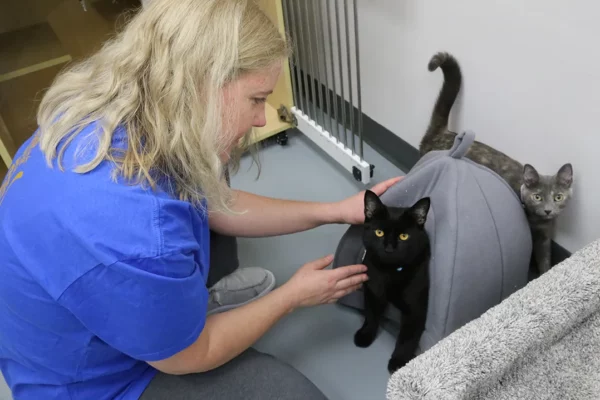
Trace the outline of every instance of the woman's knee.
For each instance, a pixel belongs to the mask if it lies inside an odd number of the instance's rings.
[[[325,400],[326,398],[322,392],[304,375],[299,371],[290,365],[268,354],[260,352],[254,349],[250,349],[240,356],[241,366],[245,375],[251,376],[256,388],[260,388],[262,397],[260,399],[304,399]]]
[[[167,375],[159,373],[150,384],[141,399],[146,400],[157,400],[161,399],[178,400],[187,400],[193,398],[201,398],[205,400],[239,398],[250,400],[326,400],[324,394],[307,378],[299,371],[288,364],[268,354],[250,348],[229,362],[220,367],[205,373],[176,376]]]

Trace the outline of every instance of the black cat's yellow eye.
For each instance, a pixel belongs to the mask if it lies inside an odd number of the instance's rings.
[[[542,200],[542,196],[538,194],[535,194],[532,196],[535,201],[540,201]]]
[[[376,232],[375,233],[377,237],[382,237],[384,236],[384,232],[382,230],[378,229],[374,231]]]
[[[403,233],[399,235],[399,239],[403,241],[407,240],[409,237],[409,235],[404,233]]]
[[[555,194],[554,201],[558,202],[562,201],[564,197],[563,194],[557,194],[556,196]]]

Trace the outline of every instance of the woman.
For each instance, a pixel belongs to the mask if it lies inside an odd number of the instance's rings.
[[[359,223],[363,221],[362,193],[334,204],[280,201],[230,189],[223,177],[226,163],[235,165],[250,128],[265,125],[264,101],[275,85],[288,52],[285,40],[251,0],[155,0],[132,19],[125,30],[90,59],[65,71],[47,92],[38,111],[39,130],[19,150],[0,191],[0,368],[16,399],[108,399],[249,398],[253,399],[324,398],[298,371],[249,347],[282,317],[296,309],[332,302],[357,288],[366,280],[365,267],[359,264],[327,271],[331,256],[306,263],[289,281],[271,291],[272,284],[263,285],[271,274],[240,270],[216,283],[210,296],[206,284],[210,270],[218,270],[220,265],[210,265],[210,230],[222,235],[255,237],[299,232],[327,223]],[[227,304],[218,301],[232,284],[251,289]],[[398,180],[390,180],[373,188],[379,195]]]

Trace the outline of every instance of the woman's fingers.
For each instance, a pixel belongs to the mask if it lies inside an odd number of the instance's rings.
[[[362,285],[363,284],[357,284],[359,285],[354,285],[349,287],[345,289],[336,291],[332,299],[335,303],[338,299],[347,295],[359,289]]]
[[[352,265],[336,268],[331,271],[334,276],[334,280],[340,281],[354,275],[366,272],[367,268],[366,266],[361,264]]]
[[[378,195],[378,196],[383,194],[388,189],[392,186],[397,183],[404,178],[404,176],[400,176],[398,177],[392,178],[385,181],[379,183],[371,188],[371,192],[372,191]]]
[[[346,290],[346,289],[354,286],[359,285],[366,281],[369,277],[365,274],[356,274],[344,279],[337,282],[335,286],[336,291],[337,290]]]
[[[313,261],[306,264],[305,265],[312,269],[316,270],[323,269],[330,265],[334,258],[332,254],[326,256]]]

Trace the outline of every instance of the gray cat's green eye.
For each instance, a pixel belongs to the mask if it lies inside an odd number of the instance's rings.
[[[563,200],[564,198],[565,197],[561,194],[557,194],[556,196],[555,194],[554,200],[557,202],[559,202]]]
[[[538,194],[535,194],[532,196],[535,201],[540,201],[542,200],[542,196]]]

